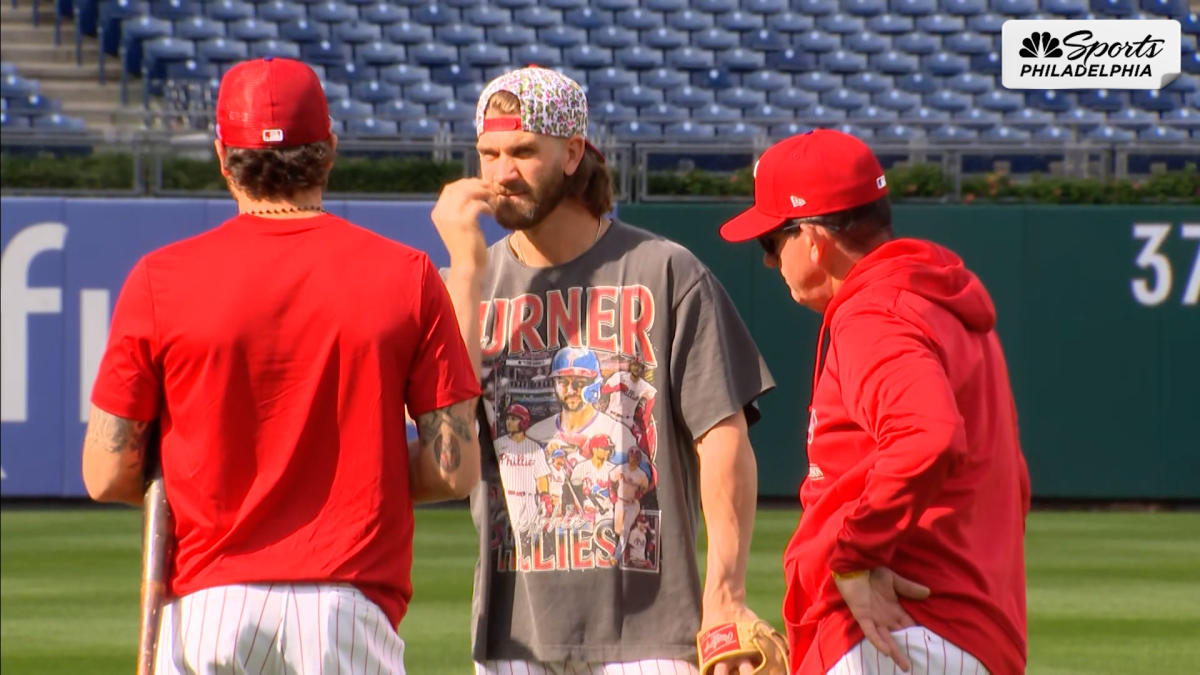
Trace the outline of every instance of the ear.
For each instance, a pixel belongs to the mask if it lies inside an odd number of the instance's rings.
[[[830,247],[834,245],[834,241],[827,230],[821,226],[809,223],[805,223],[801,225],[801,230],[806,233],[811,243],[809,253],[811,261],[816,264],[820,264],[823,259],[825,259]]]
[[[586,144],[583,138],[579,136],[570,137],[566,142],[567,160],[564,166],[564,173],[568,176],[573,175],[581,162],[586,150]]]
[[[218,159],[220,172],[222,176],[229,177],[231,173],[227,170],[225,160],[227,155],[225,147],[220,139],[214,139],[214,149]]]

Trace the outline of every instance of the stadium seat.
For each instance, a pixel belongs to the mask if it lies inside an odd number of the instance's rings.
[[[307,13],[305,7],[301,4],[284,0],[271,0],[257,5],[257,16],[260,20],[272,22],[279,24],[289,21],[305,18]],[[385,3],[379,3],[390,8],[395,6]]]
[[[733,123],[741,121],[741,114],[738,109],[722,105],[718,103],[715,103],[697,108],[692,111],[692,118],[697,121],[713,124],[722,123]]]
[[[746,32],[742,34],[741,44],[744,48],[756,51],[769,52],[788,48],[790,44],[790,37],[783,33],[767,28],[762,28]]]
[[[789,87],[769,92],[768,97],[769,104],[792,110],[803,110],[818,104],[819,98],[819,92],[795,87]]]
[[[840,40],[838,36],[821,30],[814,29],[795,36],[793,40],[795,44],[796,48],[808,52],[827,52],[835,50],[840,46]]]
[[[663,131],[661,125],[646,123],[642,123],[635,120],[618,122],[611,127],[611,133],[616,140],[629,141],[661,139]]]
[[[765,137],[764,130],[757,125],[745,122],[738,122],[730,124],[720,124],[716,125],[716,133],[718,138],[734,140],[750,141],[754,141]]]
[[[914,29],[914,22],[911,17],[888,14],[882,14],[867,19],[866,25],[866,29],[882,34],[889,35],[897,35],[911,33]]]
[[[495,4],[506,9],[515,9],[536,4],[535,0],[495,0]],[[424,0],[409,0],[412,1],[420,2]]]
[[[486,28],[490,28],[512,23],[512,15],[509,10],[489,4],[479,4],[464,9],[462,18],[465,23]]]
[[[815,19],[811,16],[790,11],[781,13],[768,15],[766,18],[766,28],[783,33],[796,33],[811,30],[815,27]]]
[[[505,47],[516,47],[536,42],[536,31],[529,27],[509,25],[487,29],[487,37],[490,42]]]
[[[426,105],[430,105],[453,98],[453,89],[449,86],[430,83],[431,82],[423,82],[404,87],[404,96],[407,100]]]
[[[321,41],[330,37],[327,28],[321,24],[309,21],[305,18],[280,24],[278,38],[287,41],[301,44]]]
[[[467,103],[473,106],[478,102],[478,100],[486,86],[487,82],[479,81],[473,82],[461,85],[455,87],[455,96],[456,100]]]
[[[985,54],[993,51],[993,40],[991,36],[967,30],[944,36],[942,42],[945,48],[959,54]]]
[[[902,111],[920,107],[921,103],[920,95],[896,89],[889,89],[872,96],[872,102],[877,106],[898,111]]]
[[[143,44],[146,40],[170,36],[172,32],[172,26],[169,21],[148,16],[141,16],[125,20],[121,26],[120,58],[122,66],[121,88],[122,92],[122,102],[126,101],[125,93],[128,75],[141,73]]]
[[[663,66],[663,56],[661,51],[638,45],[634,45],[627,48],[615,50],[615,60],[617,65],[632,70],[646,70]]]
[[[996,89],[980,93],[975,98],[975,104],[982,109],[1004,113],[1019,110],[1025,106],[1025,98],[1018,92]]]
[[[834,34],[846,34],[862,32],[865,27],[865,22],[863,18],[847,14],[839,13],[834,13],[820,16],[815,19],[816,28]]]
[[[327,79],[322,81],[321,85],[327,101],[331,101],[350,97],[350,89],[348,84],[341,82],[337,82]]]
[[[794,112],[793,110],[773,105],[768,103],[743,111],[743,118],[748,122],[765,125],[770,125],[786,121],[792,119]]]
[[[638,78],[636,74],[621,68],[608,67],[593,71],[588,75],[587,82],[589,89],[603,88],[608,89],[615,89],[632,86],[638,83]]]
[[[613,12],[635,8],[638,4],[638,0],[593,0],[593,4],[599,9]]]
[[[459,60],[458,50],[449,45],[437,43],[429,43],[409,47],[408,52],[409,58],[417,64],[429,67],[449,65]],[[468,48],[464,48],[464,60],[467,60],[468,50],[481,46],[486,46],[485,43],[479,43]],[[480,65],[476,62],[468,61],[475,65]]]
[[[780,89],[791,85],[791,78],[785,74],[772,69],[765,69],[743,75],[743,86],[751,89],[768,92]]]
[[[951,118],[954,124],[970,128],[988,128],[1001,124],[1003,120],[1002,114],[998,112],[976,108],[970,108],[952,113]]]
[[[938,90],[923,97],[925,104],[935,109],[944,110],[952,112],[964,110],[970,107],[972,103],[970,96],[946,90]]]
[[[647,9],[658,12],[667,12],[680,11],[686,9],[689,3],[688,0],[645,0],[644,4]]]
[[[794,10],[800,13],[812,16],[817,16],[834,13],[838,11],[838,0],[793,0],[792,5]]]
[[[346,122],[357,119],[364,119],[373,116],[373,108],[369,103],[348,98],[342,98],[338,99],[332,99],[328,101],[329,108],[331,117]]]
[[[896,111],[871,105],[866,105],[848,110],[847,115],[847,119],[852,122],[862,124],[867,123],[875,125],[898,120],[899,113]]]
[[[1182,16],[1187,12],[1188,4],[1186,0],[1141,0],[1139,7],[1146,12],[1164,17],[1175,18]]]
[[[4,99],[17,98],[23,98],[41,93],[38,80],[28,79],[13,73],[4,76],[0,82],[0,94]]]
[[[740,40],[737,33],[718,27],[714,27],[695,33],[692,37],[692,44],[697,47],[709,50],[720,50],[731,49],[739,45]]]
[[[1102,125],[1084,133],[1084,139],[1088,141],[1104,143],[1128,143],[1134,141],[1136,137],[1134,132],[1125,129],[1121,129],[1112,126]]]
[[[917,129],[903,124],[887,124],[877,129],[875,133],[875,140],[882,143],[908,143],[922,136]]]
[[[806,133],[810,131],[814,128],[812,125],[795,122],[788,122],[768,126],[768,135],[771,140],[779,140]]]
[[[905,16],[925,16],[937,13],[937,0],[891,0],[890,5],[890,9],[894,13]]]
[[[900,75],[914,73],[919,70],[920,64],[918,57],[893,50],[871,55],[869,59],[870,68],[883,74]]]
[[[587,43],[587,31],[576,27],[568,26],[555,26],[549,28],[545,28],[538,31],[537,36],[539,41],[551,47],[563,49]]]
[[[665,96],[666,102],[670,104],[687,108],[695,108],[710,104],[715,102],[715,94],[710,90],[694,87],[690,85],[683,86],[665,91]]]
[[[965,56],[944,52],[940,52],[922,57],[922,68],[927,72],[936,76],[951,76],[966,72],[970,66],[970,60]]]
[[[863,141],[869,141],[873,139],[873,131],[868,127],[849,124],[839,124],[832,127],[834,129],[843,133],[851,135]]]
[[[723,28],[739,32],[744,32],[753,31],[761,29],[765,26],[765,22],[762,16],[755,14],[738,10],[730,12],[716,15],[715,20],[716,25]]]
[[[842,10],[849,14],[867,17],[879,16],[887,12],[887,4],[886,0],[843,0],[841,4]]]
[[[908,54],[921,55],[932,54],[941,50],[941,39],[934,35],[921,32],[914,32],[896,35],[892,42],[895,49]]]
[[[713,14],[735,11],[738,7],[738,0],[691,0],[690,6],[697,10]]]
[[[612,101],[591,107],[590,111],[590,116],[594,121],[606,124],[614,124],[624,122],[634,121],[638,118],[638,114],[636,110]]]
[[[916,22],[915,21],[917,30],[940,35],[947,35],[962,32],[965,28],[965,20],[961,17],[957,17],[940,14],[932,14],[932,15],[917,17]]]
[[[1200,53],[1194,52],[1190,53],[1186,53],[1181,56],[1181,66],[1183,71],[1189,73],[1200,73]]]
[[[601,10],[597,10],[590,7],[582,7],[575,9],[569,10],[564,13],[564,19],[566,24],[585,29],[590,30],[601,28],[612,23],[610,14]]]
[[[993,78],[989,76],[979,75],[969,72],[964,72],[948,78],[944,83],[947,88],[953,91],[975,95],[983,94],[990,91],[994,88]]]
[[[1160,117],[1160,121],[1169,124],[1174,127],[1200,128],[1200,109],[1189,107],[1183,107],[1164,113]]]
[[[949,122],[951,115],[949,111],[933,109],[922,105],[899,111],[901,121],[926,126],[937,123],[944,123]]]
[[[1078,101],[1080,105],[1092,110],[1107,112],[1116,112],[1126,107],[1129,102],[1128,96],[1124,91],[1100,90],[1086,90],[1078,92]]]
[[[438,102],[431,105],[428,108],[429,115],[435,119],[444,122],[467,121],[474,121],[475,106],[451,99]]]
[[[1067,112],[1056,115],[1041,110],[1025,109],[1006,114],[1006,122],[1015,125],[1018,118],[1022,120],[1034,117],[1048,124],[1054,122],[1059,123],[1083,130],[1091,129],[1106,124],[1105,114],[1081,108],[1075,108]]]
[[[848,50],[866,55],[885,52],[893,48],[893,42],[890,36],[865,30],[861,32],[843,36],[843,46]]]
[[[589,42],[596,46],[608,49],[623,49],[631,47],[639,42],[637,32],[623,27],[608,25],[589,31]]]
[[[1122,17],[1128,16],[1134,13],[1136,9],[1134,2],[1131,0],[1090,0],[1090,8],[1093,13],[1098,15]]]
[[[515,63],[524,65],[534,64],[545,67],[557,67],[563,63],[562,52],[559,48],[544,46],[536,43],[518,47],[512,50],[512,58]]]
[[[667,25],[678,30],[687,31],[698,31],[713,27],[715,25],[711,15],[703,13],[691,9],[687,9],[679,12],[674,12],[666,16],[665,20]]]
[[[979,137],[981,142],[1003,144],[1019,144],[1028,143],[1031,138],[1030,132],[1024,130],[1002,125],[998,125],[987,129],[981,132]]]
[[[308,18],[313,21],[330,24],[334,24],[357,20],[358,12],[354,6],[335,0],[325,0],[324,2],[308,5]]]
[[[614,100],[622,105],[627,107],[638,108],[652,105],[664,102],[664,96],[662,91],[638,85],[617,90],[614,93]]]
[[[1065,112],[1073,106],[1072,96],[1067,93],[1053,90],[1034,90],[1026,93],[1027,105],[1034,108],[1055,112]]]
[[[441,132],[441,127],[436,121],[425,118],[403,120],[399,122],[399,132],[403,137],[413,139],[432,139],[438,136]]]
[[[668,103],[658,103],[641,109],[637,118],[649,123],[668,124],[686,121],[689,116],[688,110],[679,106]]]
[[[299,45],[296,43],[280,40],[267,40],[250,45],[249,58],[261,58],[270,57],[299,59],[301,52]]]
[[[830,72],[837,73],[856,73],[866,70],[868,61],[867,55],[857,53],[839,49],[835,51],[822,54],[820,58],[821,65]]]
[[[885,75],[881,75],[868,71],[845,75],[845,84],[846,88],[871,94],[880,93],[894,88],[894,81],[892,77]]]
[[[709,69],[716,65],[712,52],[694,47],[687,46],[680,49],[668,51],[666,57],[666,65],[682,70],[695,71]]]
[[[254,42],[278,38],[278,24],[254,18],[246,18],[228,24],[228,37],[248,42]]]
[[[1126,108],[1122,110],[1108,114],[1107,119],[1109,123],[1122,128],[1142,129],[1153,126],[1158,122],[1158,116],[1150,112],[1133,108]]]
[[[767,97],[765,93],[760,91],[749,89],[742,87],[730,87],[716,92],[716,103],[738,109],[743,109],[755,107],[766,103]]]
[[[1000,75],[1002,71],[1000,54],[994,51],[983,54],[972,55],[969,60],[971,70],[981,75]]]
[[[972,130],[957,126],[951,125],[944,125],[936,128],[929,132],[927,136],[933,141],[941,143],[956,143],[972,141],[978,137],[978,133]]]
[[[647,31],[659,28],[665,27],[664,19],[661,11],[655,11],[651,8],[634,7],[618,12],[615,18],[617,25],[640,31]]]
[[[202,63],[217,65],[218,71],[222,71],[231,65],[250,57],[250,50],[247,44],[238,40],[218,37],[196,43],[194,57]]]
[[[32,117],[31,126],[37,130],[53,133],[81,133],[86,131],[86,123],[82,119],[55,112]]]
[[[436,3],[431,3],[416,7],[410,11],[410,16],[412,21],[419,24],[429,26],[437,26],[450,24],[457,20],[456,11]]]
[[[174,31],[174,36],[184,39],[195,41],[201,41],[226,35],[226,28],[224,23],[204,16],[194,16],[176,24]]]
[[[146,3],[135,0],[114,0],[116,1],[102,3],[98,10],[97,32],[101,53],[101,66],[103,62],[103,54],[117,54],[120,47],[122,22],[141,16],[147,16],[150,8]],[[81,47],[81,35],[87,30],[81,27],[77,34],[77,63],[80,59],[79,54]]]
[[[462,47],[484,42],[484,28],[475,25],[459,23],[452,23],[434,27],[435,40],[456,47]]]
[[[399,86],[385,82],[372,80],[350,83],[350,94],[352,98],[375,105],[399,98],[402,90]]]
[[[356,59],[365,66],[374,67],[383,67],[403,62],[407,56],[404,46],[377,40],[360,46],[356,48]]]
[[[689,84],[714,90],[732,86],[737,82],[735,76],[725,69],[717,68],[713,68],[702,71],[690,71],[689,75],[690,79]]]
[[[784,73],[801,73],[806,72],[817,66],[817,60],[816,55],[810,52],[790,49],[779,51],[766,54],[765,64],[766,68]]]
[[[1009,18],[1007,17],[993,13],[986,13],[967,17],[966,26],[969,30],[989,35],[1001,34],[1003,23]]]
[[[644,44],[651,48],[663,50],[668,50],[680,48],[688,44],[689,40],[688,33],[663,26],[652,30],[644,34],[643,39]]]
[[[690,79],[687,73],[685,72],[667,68],[657,68],[652,70],[642,72],[639,79],[642,85],[666,91],[667,90],[687,85]]]
[[[352,58],[350,46],[326,40],[316,42],[305,43],[301,45],[301,59],[306,62],[325,66],[330,65],[342,65]]]
[[[742,0],[742,9],[753,14],[776,14],[788,10],[788,4],[787,0]]]
[[[61,102],[37,93],[26,96],[6,98],[9,114],[14,115],[23,115],[29,117],[53,113],[61,110]]]
[[[398,127],[396,121],[385,119],[378,119],[372,116],[350,119],[346,121],[345,132],[346,136],[393,136],[398,134]]]
[[[988,11],[988,4],[987,0],[940,0],[941,11],[947,14],[967,17],[984,14]]]
[[[471,68],[467,68],[455,63],[449,65],[430,67],[429,79],[432,83],[454,87],[470,83],[477,80],[477,76]]]
[[[904,91],[922,94],[929,94],[935,91],[939,88],[938,82],[930,75],[923,73],[912,73],[899,76],[895,78],[896,87]]]
[[[374,116],[381,119],[386,119],[399,122],[399,121],[424,118],[426,114],[425,106],[397,98],[377,104],[374,109]]]
[[[820,103],[825,106],[841,110],[851,110],[863,107],[869,104],[870,99],[868,94],[861,92],[838,88],[820,94]]]
[[[577,68],[603,68],[613,65],[612,50],[592,46],[588,44],[583,44],[563,50],[563,61]]]
[[[1182,95],[1171,91],[1149,90],[1132,90],[1130,94],[1130,100],[1133,105],[1144,110],[1159,112],[1164,112],[1176,109],[1182,105]]]
[[[723,68],[733,72],[746,72],[762,69],[765,65],[765,55],[761,52],[752,51],[738,47],[733,49],[718,53],[716,57],[716,64],[719,68]]]
[[[1061,126],[1053,125],[1050,125],[1032,130],[1031,139],[1036,142],[1040,142],[1056,144],[1069,142],[1073,141],[1075,136],[1070,129]]]
[[[797,87],[810,91],[819,92],[825,92],[842,87],[844,82],[840,76],[831,74],[820,70],[813,70],[794,77],[794,82]]]
[[[409,19],[409,14],[406,10],[388,2],[376,2],[360,8],[360,19],[364,21],[385,27]]]
[[[515,10],[513,14],[513,21],[519,25],[533,27],[534,29],[562,25],[562,15],[561,11],[535,5]]]
[[[205,3],[205,13],[210,17],[227,23],[253,17],[255,13],[253,4],[239,0],[218,0],[215,2]]]
[[[1043,12],[1068,18],[1080,17],[1090,12],[1089,0],[1042,0],[1041,8]],[[1004,12],[999,9],[996,0],[993,0],[993,11],[1012,16],[1022,16],[1012,12]],[[1037,5],[1033,2],[1034,8],[1024,13],[1031,14],[1037,11]],[[1027,4],[1028,0],[1024,0]]]
[[[325,79],[345,83],[349,85],[355,83],[369,81],[375,78],[375,69],[365,67],[361,67],[353,61],[349,60],[345,62],[334,64],[325,64]]]

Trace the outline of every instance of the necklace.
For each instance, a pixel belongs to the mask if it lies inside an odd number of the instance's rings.
[[[326,213],[321,204],[316,205],[296,205],[285,207],[266,209],[254,209],[241,212],[244,215],[270,215],[305,212],[313,212]]]
[[[509,236],[511,247],[518,261],[524,264],[528,264],[522,252],[520,241],[515,233]],[[594,237],[589,248],[597,242],[603,228],[603,215],[598,219]]]

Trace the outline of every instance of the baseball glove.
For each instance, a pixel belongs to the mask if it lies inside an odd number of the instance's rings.
[[[752,622],[728,623],[713,627],[697,636],[698,657],[701,675],[711,675],[717,663],[723,660],[751,656],[756,666],[752,673],[764,675],[788,675],[788,651],[785,639],[764,620],[756,620]]]

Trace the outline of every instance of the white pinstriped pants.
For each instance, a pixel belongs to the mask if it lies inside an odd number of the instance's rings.
[[[698,675],[699,671],[696,663],[689,661],[666,659],[648,659],[629,662],[579,662],[575,661],[553,662],[542,662],[495,660],[490,660],[483,664],[475,662],[475,675]]]
[[[988,669],[975,657],[923,626],[915,626],[891,633],[899,646],[904,651],[912,665],[908,675],[990,675]],[[903,675],[903,671],[887,656],[880,653],[869,640],[864,639],[847,653],[828,671],[826,675]]]
[[[163,608],[155,667],[155,674],[238,675],[278,674],[299,675],[345,675],[404,674],[404,644],[381,609],[350,584],[296,584],[279,583],[223,586],[201,590],[171,601]]]

